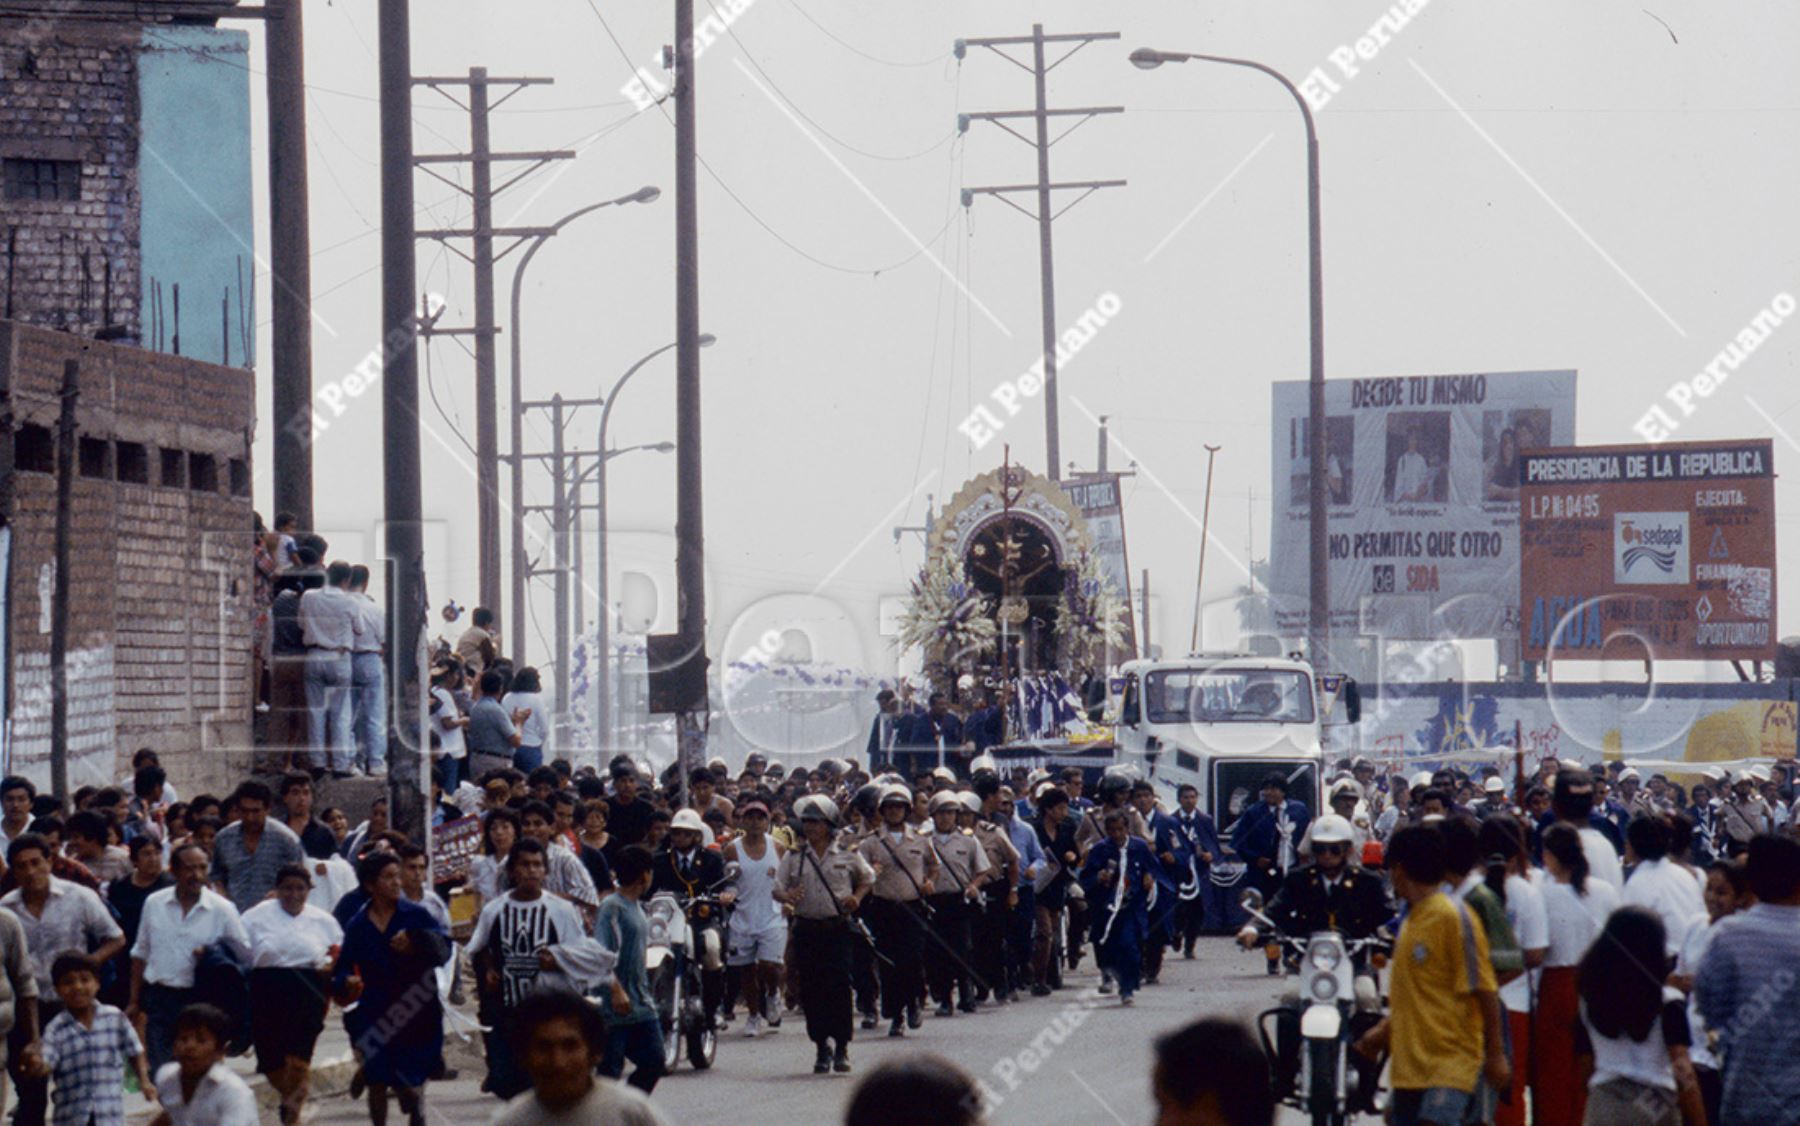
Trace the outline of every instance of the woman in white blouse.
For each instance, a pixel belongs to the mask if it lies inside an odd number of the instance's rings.
[[[477,892],[483,906],[496,900],[510,887],[505,868],[507,856],[522,834],[518,816],[510,809],[499,806],[484,815],[481,853],[472,859],[468,884]]]
[[[513,768],[527,774],[542,764],[548,739],[548,712],[543,699],[540,675],[535,667],[527,666],[517,670],[501,705],[509,715],[521,712],[528,712],[518,724],[519,743],[513,753]]]
[[[1577,969],[1596,935],[1619,904],[1619,892],[1605,879],[1590,876],[1585,847],[1578,832],[1568,824],[1555,824],[1545,831],[1543,838],[1544,863],[1548,878],[1540,880],[1549,934],[1539,992],[1535,1042],[1531,1046],[1536,1065],[1535,1088],[1547,1096],[1537,1099],[1533,1121],[1540,1126],[1573,1126],[1583,1121],[1587,1086],[1576,1068],[1575,1030],[1580,1019]]]
[[[328,980],[343,940],[343,931],[331,914],[306,902],[313,886],[307,867],[289,864],[278,871],[275,899],[263,901],[244,913],[243,923],[251,949],[250,993],[252,1033],[258,1067],[281,1096],[280,1119],[283,1124],[299,1123],[308,1092],[311,1058],[328,1009]]]

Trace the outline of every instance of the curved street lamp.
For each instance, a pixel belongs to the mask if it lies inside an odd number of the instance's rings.
[[[1311,356],[1309,386],[1309,592],[1308,655],[1316,670],[1324,671],[1329,633],[1329,598],[1327,540],[1327,452],[1325,411],[1319,151],[1314,119],[1308,101],[1287,77],[1265,64],[1244,59],[1195,53],[1166,51],[1146,47],[1134,50],[1129,57],[1133,66],[1149,71],[1168,63],[1199,61],[1246,68],[1263,73],[1281,84],[1293,98],[1304,120],[1307,144]]]
[[[597,633],[595,676],[596,687],[595,738],[601,750],[610,750],[613,742],[613,722],[610,685],[610,649],[611,609],[608,591],[607,516],[606,462],[611,459],[609,455],[597,458],[594,467],[597,485],[597,572],[596,577]],[[678,342],[672,342],[645,355],[629,367],[605,396],[598,428],[596,450],[606,451],[606,432],[611,413],[626,382],[653,359],[677,347]],[[716,343],[716,337],[708,332],[698,336],[698,345],[704,349]],[[674,443],[658,443],[671,448]]]
[[[567,214],[534,238],[513,273],[510,308],[512,335],[510,351],[511,427],[510,465],[511,469],[511,528],[512,550],[510,627],[512,656],[519,661],[523,659],[526,644],[525,621],[526,563],[522,461],[523,429],[521,408],[522,392],[521,301],[523,280],[531,261],[547,241],[575,220],[606,207],[630,203],[651,203],[660,197],[660,187],[646,185],[624,196],[591,204]]]

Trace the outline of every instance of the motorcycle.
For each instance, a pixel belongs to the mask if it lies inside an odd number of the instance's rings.
[[[1251,888],[1240,895],[1240,904],[1265,930],[1272,964],[1287,953],[1287,970],[1298,977],[1298,988],[1279,1005],[1258,1015],[1256,1025],[1281,1101],[1310,1115],[1313,1126],[1344,1126],[1356,1112],[1352,1107],[1359,1078],[1350,1048],[1362,1029],[1353,1029],[1359,1001],[1355,968],[1358,957],[1368,952],[1371,969],[1379,969],[1392,942],[1383,934],[1352,940],[1334,931],[1319,931],[1302,940],[1286,934],[1262,912],[1263,900],[1260,892]],[[1378,1002],[1367,987],[1361,999],[1367,1009]],[[1276,1035],[1272,1040],[1268,1027],[1269,1018],[1276,1019]],[[1385,1059],[1374,1064],[1377,1075]]]
[[[673,1072],[684,1054],[694,1070],[710,1069],[716,1057],[717,1028],[705,1005],[702,974],[722,970],[724,911],[717,891],[737,878],[738,865],[730,864],[722,880],[684,901],[673,892],[658,892],[644,904],[648,925],[645,960],[650,986],[662,1030],[665,1068]]]

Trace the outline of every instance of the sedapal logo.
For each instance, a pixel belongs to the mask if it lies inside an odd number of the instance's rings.
[[[1689,582],[1689,551],[1688,514],[1683,512],[1667,513],[1616,513],[1614,519],[1615,528],[1614,545],[1615,582],[1637,584],[1685,584]]]

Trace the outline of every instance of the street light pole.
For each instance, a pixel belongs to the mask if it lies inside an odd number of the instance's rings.
[[[1329,608],[1326,460],[1327,454],[1324,373],[1321,225],[1319,150],[1314,119],[1308,101],[1288,78],[1269,66],[1254,61],[1229,57],[1141,48],[1131,53],[1130,62],[1142,69],[1153,69],[1167,62],[1203,61],[1252,69],[1275,79],[1293,98],[1304,120],[1307,144],[1310,307],[1311,341],[1308,423],[1309,478],[1309,591],[1308,656],[1316,669],[1323,669],[1328,662]]]
[[[574,220],[606,207],[626,203],[649,203],[660,197],[660,188],[646,186],[624,196],[592,204],[569,213],[552,225],[546,233],[535,236],[513,273],[510,311],[512,331],[510,360],[511,440],[509,461],[511,466],[511,527],[512,553],[510,609],[507,618],[512,640],[509,648],[514,660],[523,663],[526,644],[525,609],[528,564],[524,540],[522,381],[521,311],[523,282],[528,266],[546,242]]]
[[[610,682],[610,648],[611,608],[608,591],[606,432],[611,412],[624,386],[634,374],[656,357],[677,347],[677,343],[671,343],[648,353],[629,367],[606,395],[598,427],[596,449],[601,452],[596,465],[597,513],[597,573],[596,577],[597,635],[595,672],[596,704],[594,715],[595,740],[603,751],[612,747],[614,730]],[[709,347],[716,339],[713,335],[702,333],[698,339],[699,348]]]

